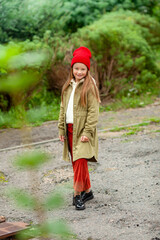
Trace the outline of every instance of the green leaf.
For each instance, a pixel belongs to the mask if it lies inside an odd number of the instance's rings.
[[[24,53],[14,56],[10,59],[8,64],[10,69],[14,68],[15,69],[21,68],[24,67],[39,67],[43,65],[44,65],[45,61],[48,60],[47,52],[43,51],[44,52],[33,51],[28,52]]]
[[[51,210],[52,209],[58,208],[62,206],[64,202],[64,198],[63,198],[62,194],[58,193],[53,193],[49,195],[44,204],[46,206],[44,207]]]
[[[32,238],[41,236],[42,234],[41,235],[41,230],[39,226],[33,225],[35,226],[30,227],[27,229],[23,231],[21,231],[16,235],[16,239],[23,240],[32,239]]]
[[[55,221],[49,221],[43,224],[41,227],[42,234],[45,236],[47,235],[52,236],[57,236],[57,237],[59,236],[65,239],[72,239],[70,238],[76,235],[72,234],[70,230],[65,221],[61,220],[57,220]]]
[[[33,169],[37,168],[41,165],[47,162],[50,158],[49,154],[48,154],[44,152],[34,150],[34,151],[24,153],[16,157],[14,164],[17,166],[19,166],[23,168],[29,169]]]
[[[20,91],[27,89],[34,84],[39,81],[39,74],[35,72],[21,72],[17,73],[11,74],[5,78],[0,80],[0,90],[6,92],[10,93],[15,94]]]
[[[69,228],[65,222],[61,220],[53,221],[47,221],[43,223],[40,225],[34,225],[23,231],[18,234],[17,237],[20,240],[25,240],[40,237],[43,239],[53,237],[57,239],[64,239],[68,240],[72,239],[76,237],[75,234],[72,234]]]
[[[15,45],[10,44],[12,45],[8,46],[4,46],[0,45],[0,67],[4,68],[8,68],[8,63],[12,57],[17,55],[20,54],[21,50],[21,47],[15,44]]]
[[[7,195],[12,199],[13,199],[18,206],[21,207],[27,208],[34,209],[37,204],[36,199],[30,195],[30,194],[25,191],[21,189],[13,188],[15,189],[10,189],[7,191]]]

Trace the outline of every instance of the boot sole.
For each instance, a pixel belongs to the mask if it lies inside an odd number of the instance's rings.
[[[85,208],[86,207],[79,209],[81,208],[77,208],[75,207],[76,210],[84,210]]]

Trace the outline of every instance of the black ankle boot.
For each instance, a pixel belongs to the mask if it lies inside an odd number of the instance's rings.
[[[73,207],[75,204],[74,193],[73,196]],[[86,191],[82,191],[80,195],[82,199],[82,196],[85,192]]]
[[[81,197],[80,195],[76,195],[73,199],[73,205],[75,205],[75,209],[78,210],[84,210],[85,208],[85,204],[82,202]]]
[[[94,196],[92,190],[88,193],[84,192],[81,197],[84,204],[87,200],[88,201],[94,198]]]

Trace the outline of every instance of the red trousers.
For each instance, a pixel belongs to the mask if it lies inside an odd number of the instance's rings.
[[[73,140],[73,124],[67,124],[67,132],[69,149],[71,156],[73,169],[74,175],[74,190],[80,192],[84,191],[90,188],[91,187],[89,174],[88,167],[88,161],[84,158],[79,159],[73,162],[72,144]]]

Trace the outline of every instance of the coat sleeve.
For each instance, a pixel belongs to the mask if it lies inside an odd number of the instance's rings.
[[[64,113],[64,107],[61,101],[60,110],[58,124],[59,132],[59,136],[64,136],[65,134],[64,123],[65,125],[64,120],[65,122]]]
[[[82,134],[83,136],[87,136],[90,139],[92,137],[95,130],[96,126],[98,122],[99,112],[99,103],[95,96],[94,95],[91,89],[88,93],[87,104],[87,117],[84,129]]]

